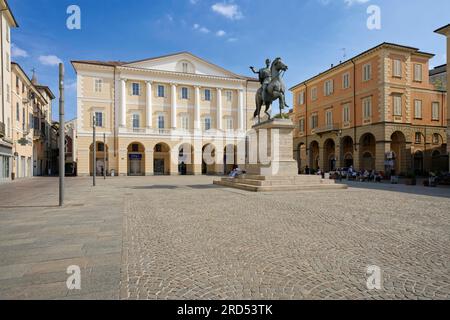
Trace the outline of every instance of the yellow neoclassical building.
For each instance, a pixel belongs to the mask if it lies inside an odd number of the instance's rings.
[[[254,98],[260,83],[255,79],[238,75],[187,52],[173,54],[132,62],[72,61],[77,77],[77,143],[78,175],[91,175],[95,171],[98,175],[106,170],[108,175],[132,175],[222,174],[231,170],[233,163],[244,163],[245,159],[237,159],[237,150],[245,145],[245,132],[253,126]],[[93,159],[93,128],[94,118],[96,123],[96,155],[95,166]]]
[[[12,61],[11,66],[12,83],[11,98],[11,102],[12,106],[11,111],[12,119],[11,123],[13,150],[13,156],[11,170],[14,179],[27,178],[34,176],[38,176],[49,175],[56,172],[56,159],[54,151],[51,146],[51,141],[55,138],[55,133],[52,129],[52,101],[55,97],[49,87],[37,84],[36,74],[31,81],[18,63]]]

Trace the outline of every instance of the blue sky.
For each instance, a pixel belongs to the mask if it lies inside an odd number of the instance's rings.
[[[303,0],[127,0],[8,0],[20,27],[12,32],[13,60],[21,64],[24,70],[30,75],[33,68],[37,70],[38,79],[40,83],[49,85],[57,97],[58,72],[57,63],[60,59],[66,66],[66,120],[76,117],[76,99],[75,74],[69,61],[82,59],[131,61],[181,51],[188,51],[234,72],[245,75],[251,75],[248,66],[261,67],[267,57],[274,58],[280,56],[290,68],[285,77],[288,87],[319,73],[344,59],[344,49],[347,59],[384,41],[412,46],[437,55],[432,61],[433,67],[445,63],[445,39],[432,31],[450,22],[450,0]],[[69,30],[66,26],[68,5],[77,4],[81,10],[81,30]],[[368,17],[367,10],[370,5],[377,5],[381,10],[381,30],[369,30],[366,25]],[[54,99],[53,118],[57,119],[58,100]]]

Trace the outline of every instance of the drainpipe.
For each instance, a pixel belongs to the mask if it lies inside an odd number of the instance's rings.
[[[353,141],[354,147],[354,151],[357,152],[358,151],[357,146],[356,135],[357,131],[356,124],[356,81],[356,65],[353,58],[351,61],[353,65],[353,108],[354,114],[353,119],[354,125],[353,127],[354,131],[353,136],[354,134]],[[356,153],[353,158],[355,159]]]
[[[1,75],[1,84],[2,88],[1,87],[2,93],[1,91],[2,96],[1,100],[2,104],[2,121],[4,124],[6,129],[5,114],[5,110],[4,102],[5,92],[3,89],[5,87],[4,80],[4,71],[3,64],[4,54],[3,41],[0,41],[0,47],[1,45],[0,52],[1,55],[0,60],[0,65],[2,66]],[[3,12],[7,10],[5,9],[4,9],[0,11],[0,32],[2,39],[3,37]],[[6,131],[5,129],[5,134],[6,136]]]

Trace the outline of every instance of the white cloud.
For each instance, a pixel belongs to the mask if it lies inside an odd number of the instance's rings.
[[[198,0],[189,0],[190,3],[194,5],[195,5],[200,1]]]
[[[230,3],[222,2],[224,3],[217,3],[213,5],[211,7],[213,11],[229,19],[233,20],[242,19],[243,15],[238,5]]]
[[[367,3],[371,0],[344,0],[345,4],[348,6],[352,6],[354,4],[362,4]]]
[[[235,42],[239,40],[236,38],[230,38],[226,41],[229,42]]]
[[[60,63],[62,63],[62,60],[56,56],[54,55],[47,55],[45,56],[41,56],[38,58],[41,64],[42,63],[43,65],[52,66],[56,66]]]
[[[13,58],[25,58],[29,56],[27,52],[24,50],[18,47],[13,43],[11,46],[11,54]]]
[[[349,7],[354,5],[355,4],[364,4],[370,2],[370,0],[344,0],[343,1],[345,5],[346,5]],[[339,2],[343,0],[340,0],[317,0],[320,4],[324,6],[328,6],[329,4]]]
[[[226,32],[224,30],[220,30],[216,32],[216,34],[218,37],[222,37],[226,35]]]

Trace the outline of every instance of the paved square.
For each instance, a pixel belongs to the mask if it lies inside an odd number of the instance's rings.
[[[63,208],[57,208],[57,178],[37,178],[0,186],[0,299],[313,299],[450,299],[450,189],[353,183],[348,190],[308,192],[252,193],[212,186],[212,177],[189,177],[150,177],[97,179],[98,186],[92,189],[89,178],[67,179],[67,205]],[[366,286],[368,265],[376,265],[382,269],[382,289],[369,291]],[[66,286],[66,268],[78,264],[81,268],[81,290],[69,291]]]

